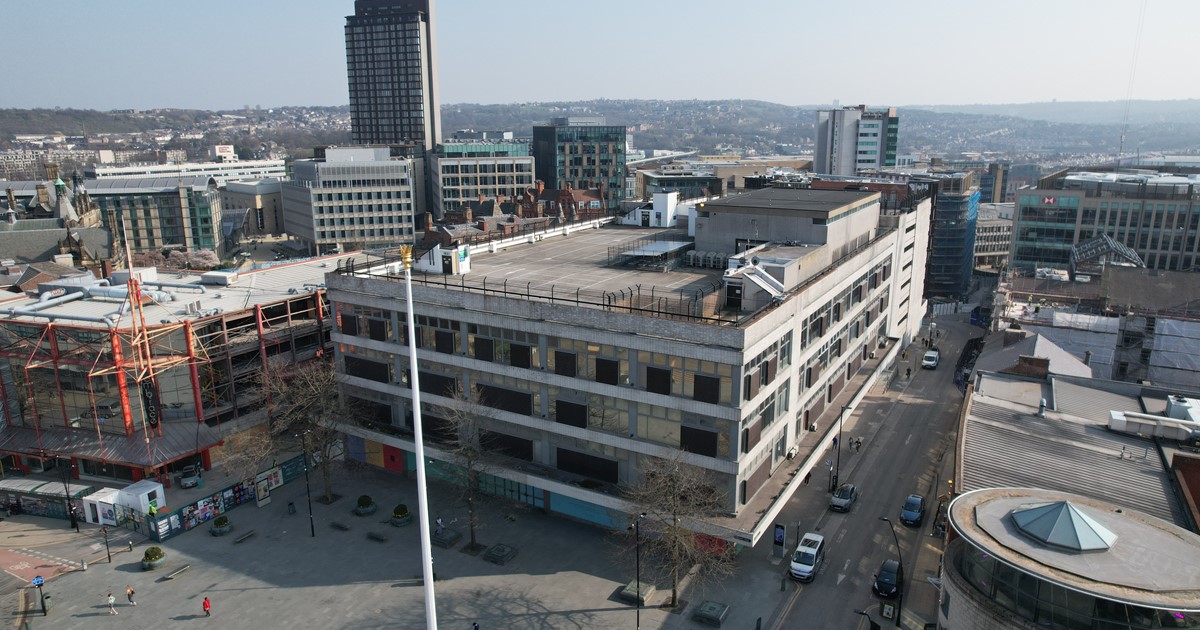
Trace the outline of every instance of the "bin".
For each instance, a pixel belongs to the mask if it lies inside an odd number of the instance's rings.
[[[51,609],[52,599],[51,595],[45,594],[42,598],[45,610],[47,614]]]

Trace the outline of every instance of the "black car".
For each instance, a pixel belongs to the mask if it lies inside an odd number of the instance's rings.
[[[903,569],[897,560],[890,559],[883,562],[875,578],[872,588],[873,592],[880,597],[889,598],[896,597],[901,592],[903,581]]]
[[[921,526],[925,512],[925,498],[920,495],[914,494],[908,496],[900,512],[899,519],[903,524],[913,526]]]

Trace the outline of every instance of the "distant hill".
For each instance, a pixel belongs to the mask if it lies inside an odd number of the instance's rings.
[[[154,115],[136,114],[114,114],[92,110],[74,109],[0,109],[0,139],[9,140],[14,134],[43,134],[60,133],[70,135],[81,135],[87,133],[125,133],[145,131],[170,125],[184,125],[192,123],[196,114],[208,115],[197,110],[169,110],[169,114],[158,113]]]
[[[1008,116],[1019,118],[1052,122],[1090,124],[1124,124],[1127,105],[1125,101],[1089,102],[1054,102],[1010,104],[944,105],[915,105],[909,107],[941,113],[955,113]],[[1148,125],[1162,123],[1200,123],[1200,99],[1159,101],[1137,100],[1128,103],[1130,125]]]

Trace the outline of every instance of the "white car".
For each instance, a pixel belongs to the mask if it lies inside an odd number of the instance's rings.
[[[826,547],[823,536],[811,532],[804,534],[791,559],[789,573],[791,578],[804,582],[812,581],[824,561],[826,553]]]
[[[939,350],[935,349],[926,352],[923,357],[921,364],[922,368],[927,369],[936,369],[940,360],[940,354]]]

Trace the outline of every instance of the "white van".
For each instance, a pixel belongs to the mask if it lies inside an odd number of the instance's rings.
[[[826,550],[825,540],[823,536],[811,532],[804,534],[791,559],[789,576],[793,579],[805,582],[812,581],[825,560]]]

